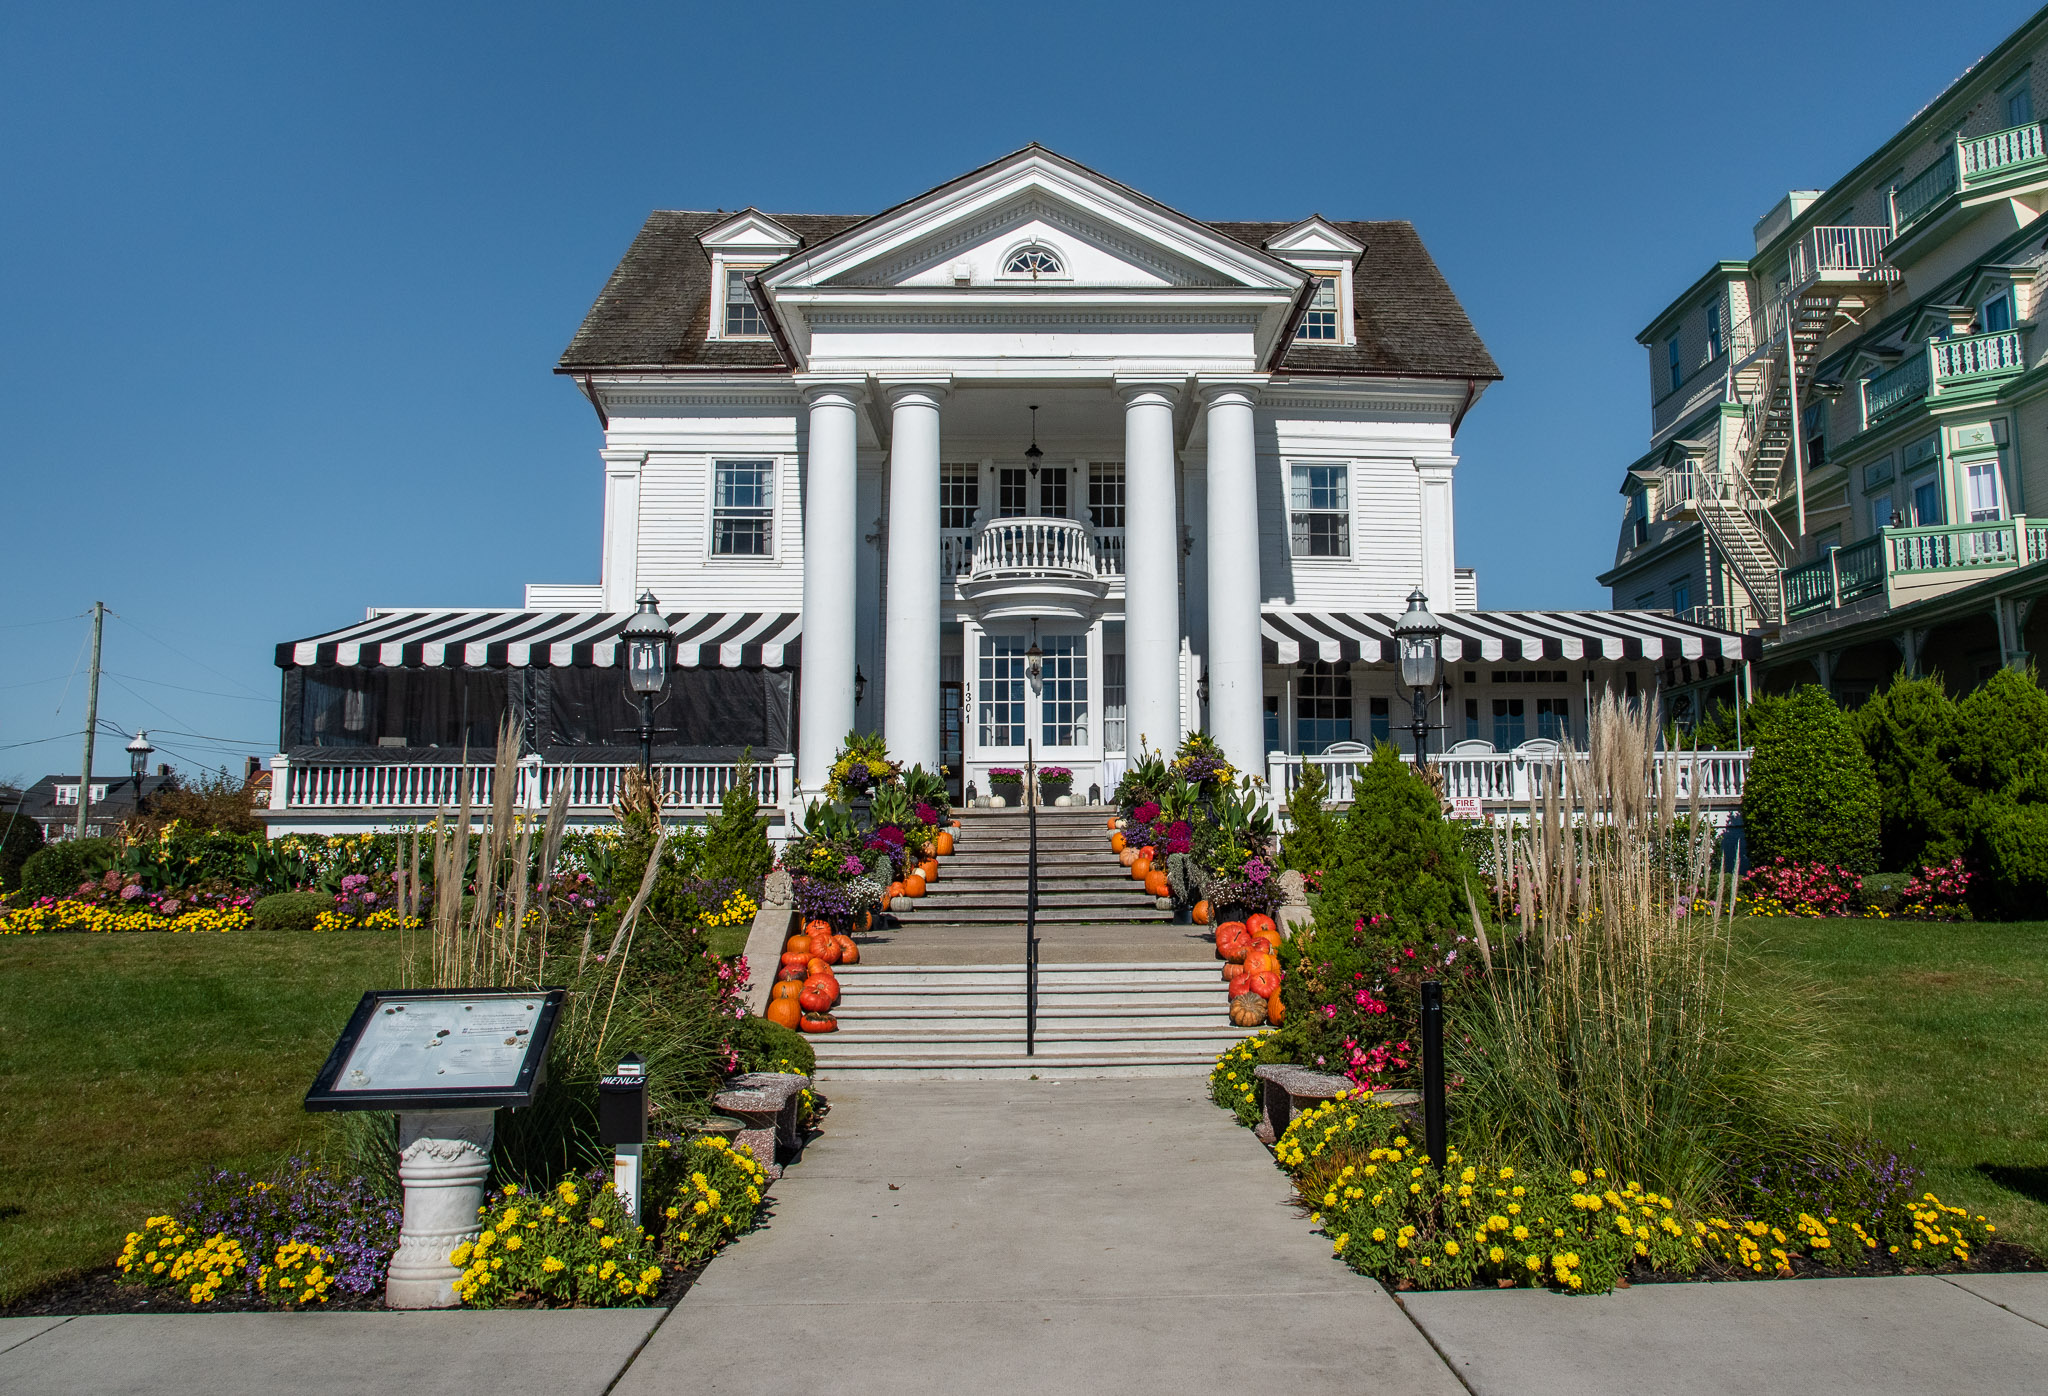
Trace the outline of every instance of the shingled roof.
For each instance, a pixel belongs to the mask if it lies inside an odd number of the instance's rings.
[[[710,256],[698,241],[700,234],[732,217],[728,212],[658,211],[651,214],[560,359],[558,372],[577,373],[634,369],[785,369],[789,366],[773,342],[712,340],[708,337],[712,289]],[[1401,220],[1334,222],[1334,226],[1365,247],[1354,273],[1355,345],[1333,346],[1294,342],[1282,360],[1285,370],[1361,375],[1499,379],[1500,371],[1411,224]],[[812,247],[866,220],[868,215],[769,214]],[[1295,222],[1216,222],[1205,226],[1256,249]]]

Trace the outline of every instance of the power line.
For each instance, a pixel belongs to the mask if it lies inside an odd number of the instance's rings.
[[[80,650],[74,658],[74,663],[67,678],[58,704],[52,715],[60,715],[65,702],[68,698],[69,683],[75,678],[80,663],[83,659],[91,637],[89,632],[81,641]]]
[[[61,624],[89,617],[90,611],[69,616],[46,620],[9,623],[4,625],[0,625],[0,629],[7,630]]]
[[[280,701],[275,697],[254,698],[241,695],[198,689],[134,675],[126,675],[103,669],[102,673],[110,677],[131,679],[136,682],[207,696],[221,697],[239,701],[274,704]],[[49,682],[54,680],[42,680],[41,682]]]
[[[0,685],[0,691],[5,691],[43,685],[52,682],[58,682],[61,676],[52,676],[47,678],[6,685]]]
[[[134,622],[115,612],[108,613],[139,634],[191,663],[209,671],[249,693],[255,692],[231,675],[189,655],[157,637]]]
[[[74,731],[57,734],[46,738],[9,743],[0,746],[0,750],[8,750],[26,746],[37,745],[79,736],[81,732]]]

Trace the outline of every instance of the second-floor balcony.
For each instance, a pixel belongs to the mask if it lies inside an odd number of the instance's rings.
[[[1084,606],[1108,594],[1112,582],[1122,580],[1124,535],[1122,529],[1098,529],[1076,519],[1039,516],[997,518],[968,530],[942,530],[940,554],[942,579],[957,582],[964,598],[982,603],[982,615],[1028,614],[1033,603],[1055,608],[1048,615]]]
[[[2031,122],[1973,138],[1958,137],[1937,160],[1892,191],[1891,200],[1895,241],[1932,224],[1971,195],[1990,192],[2015,182],[2048,174],[2048,142],[2041,122]]]
[[[1874,426],[1928,398],[1994,384],[2023,372],[2027,366],[2025,338],[2031,326],[1943,339],[1929,339],[1924,346],[1893,367],[1861,383],[1864,426]]]
[[[2019,517],[1932,527],[1886,528],[1878,535],[1832,551],[1826,557],[1782,572],[1786,619],[1824,616],[1880,595],[1886,608],[1925,599],[1971,584],[1987,576],[2048,559],[2048,521]]]

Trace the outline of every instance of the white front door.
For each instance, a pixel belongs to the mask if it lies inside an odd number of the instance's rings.
[[[1038,674],[1031,674],[1031,635],[976,635],[976,666],[972,693],[974,750],[969,765],[1023,765],[1028,741],[1035,763],[1061,765],[1074,769],[1076,790],[1086,792],[1083,766],[1091,771],[1099,759],[1100,739],[1096,720],[1090,634],[1039,634]],[[976,782],[986,789],[985,777]]]

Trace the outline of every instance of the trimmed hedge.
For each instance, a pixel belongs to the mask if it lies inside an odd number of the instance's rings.
[[[42,827],[35,819],[12,812],[0,813],[0,894],[18,887],[23,864],[44,846]]]
[[[75,892],[81,884],[96,879],[113,867],[119,859],[120,847],[114,840],[105,838],[66,839],[46,846],[26,859],[21,866],[21,892],[32,897],[52,896],[61,897]]]
[[[1907,870],[1928,863],[1944,862],[1964,851],[1965,834],[1963,817],[1973,794],[1954,771],[1963,726],[1960,709],[1937,678],[1907,678],[1901,675],[1856,712],[1851,720],[1872,760],[1879,795],[1881,867]]]
[[[1825,690],[1810,684],[1792,693],[1781,712],[1756,733],[1755,753],[1741,810],[1754,864],[1782,856],[1790,861],[1838,864],[1860,874],[1877,870],[1880,845],[1880,799],[1872,760],[1842,710]]]
[[[815,1052],[802,1034],[758,1016],[749,1016],[738,1021],[732,1032],[731,1044],[739,1058],[739,1070],[743,1072],[771,1072],[779,1070],[785,1061],[796,1068],[801,1074],[812,1075],[815,1071]]]
[[[255,930],[274,930],[310,931],[314,929],[319,915],[334,909],[334,899],[330,894],[311,892],[285,892],[264,897],[256,901],[251,910]]]

